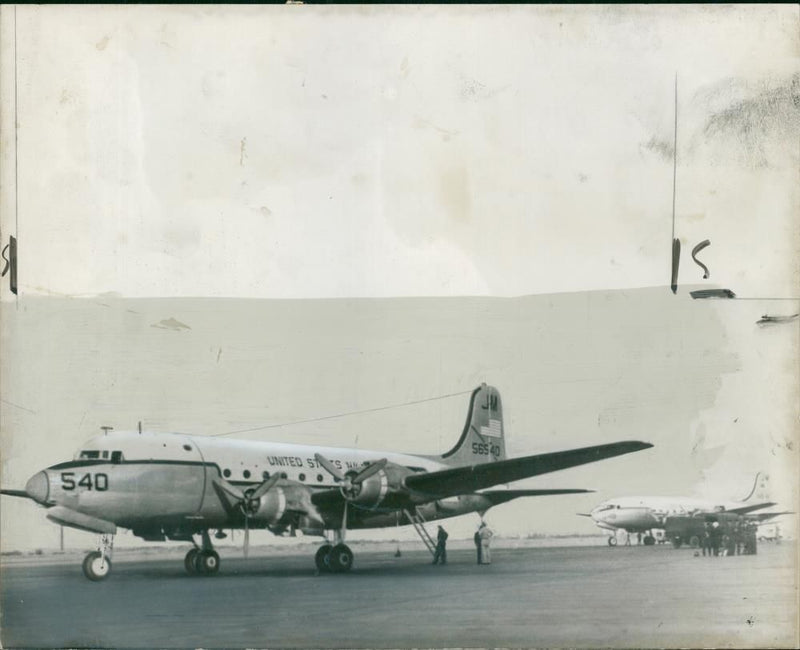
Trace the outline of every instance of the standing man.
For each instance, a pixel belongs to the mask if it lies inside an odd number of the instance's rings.
[[[710,534],[711,546],[712,552],[715,557],[719,556],[720,543],[721,539],[721,531],[719,526],[719,522],[715,520],[711,523]]]
[[[434,554],[433,563],[435,565],[439,563],[446,564],[446,541],[448,537],[448,534],[440,524],[438,527],[437,539],[437,543]]]
[[[473,538],[476,549],[477,557],[477,563],[478,565],[482,564],[482,542],[480,532],[480,527],[475,533]]]
[[[493,535],[492,530],[487,526],[485,522],[482,522],[479,531],[481,542],[481,564],[491,564],[490,542]]]

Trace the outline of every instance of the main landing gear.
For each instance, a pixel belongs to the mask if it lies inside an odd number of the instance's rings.
[[[85,556],[82,567],[85,576],[90,580],[95,582],[104,580],[111,573],[111,556],[113,549],[114,535],[101,535],[97,551],[90,552]]]
[[[327,541],[318,549],[315,555],[315,563],[319,573],[345,573],[351,570],[353,563],[354,555],[350,548],[344,543],[347,529],[347,501],[345,501],[342,518],[341,528],[334,531],[334,545]]]
[[[203,530],[201,534],[202,538],[202,546],[192,548],[186,555],[184,561],[184,565],[187,572],[191,575],[199,575],[208,576],[216,574],[219,570],[220,560],[218,553],[213,549],[208,530]]]
[[[350,548],[345,543],[339,543],[332,545],[327,542],[318,549],[315,555],[315,564],[320,573],[341,573],[348,572],[352,568],[354,556]]]

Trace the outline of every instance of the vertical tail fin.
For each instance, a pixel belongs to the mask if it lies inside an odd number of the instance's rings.
[[[743,503],[748,501],[754,497],[754,500],[758,502],[770,501],[769,479],[769,475],[763,472],[758,472],[755,477],[754,483],[748,495],[739,501]]]
[[[460,438],[453,448],[440,456],[442,460],[455,466],[472,465],[506,459],[502,406],[499,391],[495,388],[484,383],[472,392],[465,426]]]

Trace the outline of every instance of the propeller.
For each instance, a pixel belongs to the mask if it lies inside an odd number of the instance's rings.
[[[358,472],[354,474],[351,472],[344,474],[329,460],[317,452],[315,456],[316,461],[337,480],[342,483],[340,490],[343,496],[347,500],[353,500],[360,492],[362,483],[368,478],[372,476],[384,468],[388,461],[386,458],[370,463]]]
[[[384,458],[369,464],[356,473],[350,472],[344,474],[329,460],[317,452],[314,457],[318,463],[341,484],[340,489],[341,493],[344,498],[341,527],[342,534],[340,538],[344,539],[345,532],[347,528],[348,502],[358,496],[361,490],[361,484],[368,478],[380,471],[387,464],[388,459]]]
[[[24,490],[4,489],[0,489],[0,494],[17,497],[31,499],[36,500]]]
[[[285,478],[286,475],[282,473],[276,473],[253,489],[242,490],[225,480],[220,478],[214,479],[214,484],[221,490],[234,499],[245,518],[245,529],[243,550],[245,559],[248,557],[249,549],[249,520],[251,516],[257,512],[260,500],[281,478]]]

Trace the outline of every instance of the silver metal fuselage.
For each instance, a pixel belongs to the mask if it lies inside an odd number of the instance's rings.
[[[55,465],[34,475],[25,489],[37,501],[51,508],[51,520],[96,531],[99,524],[87,524],[95,519],[129,529],[146,538],[180,538],[202,529],[243,527],[245,522],[240,512],[227,506],[215,488],[215,481],[222,479],[244,490],[254,488],[278,471],[286,476],[261,499],[264,512],[270,512],[269,517],[253,517],[248,523],[250,527],[280,527],[287,512],[302,512],[300,528],[309,534],[318,534],[341,525],[342,507],[320,508],[312,503],[311,496],[314,492],[337,490],[339,486],[315,459],[315,453],[323,454],[343,472],[360,468],[365,464],[385,457],[391,463],[419,472],[435,471],[448,466],[431,457],[353,449],[151,433],[115,432],[88,440],[71,461]],[[434,501],[410,491],[409,498],[426,519],[438,519],[489,509],[491,502],[477,493]],[[409,523],[394,509],[354,507],[348,515],[348,528],[377,528]]]

